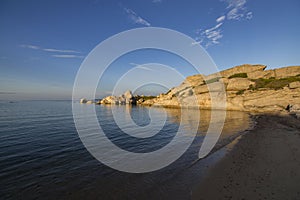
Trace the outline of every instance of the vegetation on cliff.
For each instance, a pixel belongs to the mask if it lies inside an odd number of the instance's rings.
[[[202,75],[200,74],[187,77],[183,83],[178,86],[171,89],[166,93],[145,101],[143,105],[152,105],[172,107],[183,106],[191,107],[192,106],[199,106],[204,109],[212,109],[212,96],[220,102],[226,101],[226,109],[231,110],[254,111],[270,112],[284,110],[286,109],[288,105],[295,105],[300,103],[300,66],[293,66],[267,70],[265,65],[253,65],[245,64],[221,71],[221,72],[209,75]],[[213,107],[216,109],[223,109],[223,107]],[[196,101],[192,100],[192,96],[196,97]],[[226,96],[221,94],[226,91]]]
[[[293,82],[300,81],[300,76],[298,75],[296,76],[294,76],[285,78],[275,79],[275,77],[267,78],[269,79],[261,78],[257,79],[253,79],[251,80],[255,82],[255,85],[250,85],[249,89],[254,90],[256,90],[260,88],[266,88],[279,90],[277,89],[283,89],[283,87],[288,86],[288,84]]]
[[[234,78],[247,78],[247,76],[248,78],[247,73],[236,73],[238,74],[234,74],[228,77],[229,79]]]

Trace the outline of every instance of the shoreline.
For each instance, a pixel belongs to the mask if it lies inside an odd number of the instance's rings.
[[[256,122],[253,129],[241,134],[240,138],[236,138],[237,142],[235,140],[225,146],[231,145],[232,142],[236,142],[233,146],[223,158],[209,169],[207,176],[192,190],[192,199],[300,199],[300,191],[298,187],[300,180],[300,120],[290,115],[282,114],[252,114]]]

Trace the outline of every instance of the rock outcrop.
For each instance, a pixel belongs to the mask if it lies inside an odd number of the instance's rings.
[[[289,84],[289,88],[292,89],[300,88],[300,81],[296,81],[298,82],[293,82]]]
[[[287,106],[299,104],[300,100],[300,66],[285,67],[277,69],[267,70],[265,65],[247,65],[238,66],[207,76],[199,74],[187,77],[182,84],[169,90],[166,94],[161,94],[156,98],[143,102],[144,105],[173,107],[184,106],[196,106],[205,109],[212,109],[210,108],[222,109],[222,104],[218,105],[218,102],[226,101],[226,107],[223,109],[232,110],[264,112],[269,112],[286,110]],[[214,100],[214,105],[212,105],[212,96]]]
[[[89,100],[85,103],[88,104],[93,104],[94,102],[95,101]]]
[[[244,90],[248,89],[250,85],[254,85],[255,83],[252,81],[248,79],[244,78],[231,78],[233,79],[229,79],[227,87],[227,91],[237,91]]]
[[[87,103],[87,99],[83,98],[81,99],[80,100],[81,105],[82,104]]]
[[[287,110],[292,114],[296,115],[297,118],[300,118],[300,103],[298,104],[289,104],[286,109]]]
[[[127,91],[122,95],[120,96],[108,96],[101,100],[100,103],[101,104],[136,104],[136,98],[133,96],[131,91],[129,90]]]

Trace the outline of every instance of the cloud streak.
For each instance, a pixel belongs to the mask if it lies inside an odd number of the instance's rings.
[[[248,10],[248,9],[246,6],[247,1],[245,0],[224,0],[227,4],[227,9],[229,10],[227,14],[227,19],[230,20],[248,20],[252,18],[252,12]]]
[[[79,51],[71,50],[65,50],[57,49],[45,48],[41,50],[49,52],[66,53],[81,53]]]
[[[128,63],[131,65],[135,67],[135,69],[140,69],[150,71],[154,71],[154,70],[148,67],[144,66],[140,64],[135,63],[131,62],[133,63]]]
[[[152,0],[152,3],[161,3],[163,1],[161,0]]]
[[[196,30],[196,35],[195,40],[196,41],[191,44],[194,45],[200,44],[207,48],[210,46],[217,44],[220,44],[220,41],[223,37],[223,33],[222,28],[221,28],[226,21],[235,20],[241,21],[242,20],[249,20],[252,18],[253,14],[246,6],[247,1],[245,0],[219,0],[222,2],[226,2],[227,4],[225,11],[226,14],[220,16],[215,20],[217,24],[211,28],[201,29]]]
[[[33,49],[37,50],[41,48],[40,47],[33,45],[23,44],[19,46],[23,48]]]
[[[68,54],[55,54],[57,55],[52,55],[52,57],[61,58],[83,58],[83,56]]]
[[[152,25],[147,21],[138,15],[132,10],[125,7],[123,8],[126,13],[131,21],[135,24],[143,25],[144,26],[148,26],[148,27]]]
[[[149,71],[155,71],[153,69],[143,66],[138,66],[135,68]]]
[[[39,46],[27,44],[23,44],[19,47],[30,49],[42,51],[52,53],[63,53],[61,54],[57,54],[51,55],[52,57],[61,58],[83,58],[83,56],[77,54],[81,54],[81,52],[73,50],[67,49],[62,49],[48,48],[44,48]]]
[[[205,29],[204,30],[200,29],[196,31],[197,35],[196,39],[195,37],[196,42],[193,42],[192,45],[200,44],[204,46],[206,48],[213,45],[221,43],[219,41],[223,36],[222,32],[221,27],[223,24],[222,22],[217,24],[213,27]]]
[[[81,53],[81,52],[73,50],[60,49],[48,48],[43,48],[39,46],[28,44],[24,44],[20,45],[20,47],[25,48],[37,50],[40,50],[48,52],[66,53]]]
[[[224,21],[226,17],[224,14],[223,16],[221,16],[218,18],[216,20],[217,23],[220,23]]]

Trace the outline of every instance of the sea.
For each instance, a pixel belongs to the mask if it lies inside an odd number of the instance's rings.
[[[191,199],[193,192],[209,172],[210,168],[223,158],[230,149],[230,144],[253,125],[253,123],[248,113],[227,110],[225,122],[222,126],[222,133],[216,145],[208,156],[202,159],[198,159],[198,154],[210,123],[211,123],[211,110],[200,110],[200,122],[193,120],[195,110],[190,110],[189,120],[183,120],[182,110],[173,108],[153,108],[141,106],[117,105],[90,105],[69,101],[0,101],[0,199],[7,199],[144,199]],[[93,108],[97,116],[97,120],[105,135],[113,144],[124,150],[136,153],[147,153],[158,150],[171,143],[179,130],[183,131],[186,136],[193,137],[186,151],[177,159],[166,166],[152,171],[144,172],[125,172],[112,167],[100,160],[87,149],[75,125],[72,109],[72,102],[83,111]],[[100,150],[99,155],[106,154],[113,157],[116,161],[121,160],[121,155],[111,153],[107,154],[110,149],[101,148],[104,144],[104,138],[102,142],[96,143]],[[126,126],[127,122],[119,118],[117,123],[114,115],[119,113],[127,113],[134,125]],[[146,127],[150,124],[152,128],[144,130],[151,131],[146,135],[135,135],[130,133],[136,133],[137,127]],[[165,120],[161,129],[161,123],[153,123],[160,120],[160,115]],[[125,125],[126,133],[119,127],[121,122]],[[192,130],[197,130],[195,135],[188,132]],[[149,133],[158,130],[157,134]],[[184,128],[180,130],[182,123]],[[86,121],[90,121],[87,116]],[[166,159],[169,155],[164,155]]]

